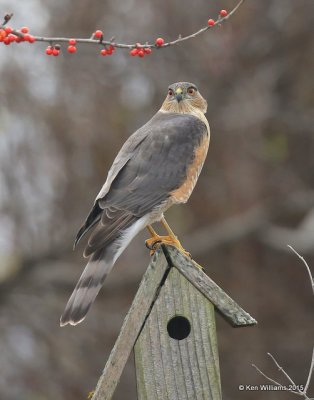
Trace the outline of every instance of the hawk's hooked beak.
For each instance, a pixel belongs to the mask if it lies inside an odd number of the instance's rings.
[[[179,103],[183,98],[182,94],[182,90],[183,89],[179,88],[177,89],[176,89],[175,93],[176,93],[175,97],[178,102]]]

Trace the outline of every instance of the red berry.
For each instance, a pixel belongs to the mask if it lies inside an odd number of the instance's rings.
[[[214,26],[215,25],[215,21],[213,19],[209,19],[208,21],[208,25],[210,26]]]
[[[9,38],[11,43],[16,41],[17,37],[16,35],[11,34],[7,37]]]
[[[7,26],[4,28],[4,31],[7,33],[5,34],[9,34],[12,33],[13,29],[11,27]]]
[[[164,43],[164,39],[162,38],[157,38],[155,42],[156,45],[158,46],[162,46]]]
[[[7,35],[4,29],[0,29],[0,42],[4,41],[3,40]]]
[[[144,58],[145,53],[143,49],[140,49],[138,52],[138,56],[142,58],[143,56]]]
[[[36,40],[34,36],[30,35],[29,36],[29,40],[28,38],[29,43],[34,43]]]
[[[53,48],[52,53],[53,56],[58,56],[60,52],[61,51],[56,48]]]
[[[9,37],[8,36],[4,38],[3,41],[5,45],[9,45],[11,42]]]
[[[222,17],[226,17],[228,14],[227,10],[223,9],[220,11],[220,16]]]
[[[100,53],[102,56],[106,56],[108,54],[106,49],[102,49]]]
[[[74,45],[70,45],[69,47],[68,45],[67,51],[70,53],[74,53],[78,50],[77,49]]]
[[[112,55],[115,51],[115,47],[113,45],[109,45],[109,47],[107,49],[107,53],[108,55]]]
[[[138,55],[138,51],[140,51],[136,48],[135,48],[131,50],[130,53],[131,56],[137,56]]]
[[[103,32],[100,30],[96,30],[94,34],[94,37],[97,39],[101,39],[103,36]]]
[[[70,45],[75,45],[76,43],[76,39],[70,39],[69,42]]]
[[[146,54],[151,54],[152,53],[152,49],[150,48],[144,48],[145,55]]]
[[[25,35],[24,33],[24,40],[29,42],[31,37],[31,34],[30,36],[27,32]]]
[[[26,34],[29,33],[29,28],[27,27],[23,27],[20,29],[22,33]]]
[[[47,55],[52,55],[53,53],[53,48],[50,46],[49,45],[46,49],[46,51],[45,51]]]

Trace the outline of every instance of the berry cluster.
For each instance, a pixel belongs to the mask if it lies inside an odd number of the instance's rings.
[[[54,45],[49,45],[46,49],[46,54],[49,55],[57,56],[60,54],[61,48],[60,44],[56,44]],[[77,51],[76,44],[76,39],[69,39],[69,46],[67,47],[67,51],[70,53],[74,53]]]
[[[46,52],[47,56],[48,55],[58,56],[60,52],[61,46],[57,44],[55,46],[51,45],[47,47],[45,52]]]
[[[69,45],[67,49],[68,52],[71,53],[71,54],[76,52],[77,51],[76,44],[76,39],[69,39]]]
[[[109,45],[103,45],[105,46],[100,52],[101,55],[103,56],[112,55],[115,51],[115,47],[111,44]],[[93,33],[92,38],[95,39],[99,40],[100,43],[102,43],[104,38],[103,32],[101,30],[97,30]],[[69,52],[69,49],[68,50]]]
[[[76,39],[32,36],[29,32],[29,27],[23,27],[18,30],[11,29],[7,24],[14,14],[9,14],[5,15],[3,25],[0,24],[0,42],[3,42],[6,46],[16,41],[16,43],[25,42],[34,43],[35,41],[48,42],[49,44],[45,51],[47,55],[59,56],[61,49],[61,45],[57,42],[67,43],[67,52],[72,54],[77,52],[77,43],[87,43],[101,46],[100,55],[105,56],[113,54],[117,48],[129,49],[130,56],[137,56],[141,58],[152,53],[152,49],[158,49],[178,44],[178,43],[197,36],[206,31],[210,28],[225,21],[240,7],[244,0],[240,0],[229,15],[227,10],[223,9],[219,12],[218,18],[215,20],[211,18],[207,20],[207,25],[191,35],[183,37],[180,35],[178,39],[165,43],[165,41],[162,37],[158,37],[153,44],[146,42],[143,46],[141,43],[131,44],[124,44],[115,42],[113,37],[109,40],[104,40],[104,33],[100,30],[96,30],[89,39],[79,38]]]
[[[220,9],[218,20],[216,21],[213,19],[209,19],[208,22],[208,26],[211,27],[215,25],[217,21],[218,23],[219,21],[219,19],[226,17],[228,14],[227,10],[223,9],[221,11]]]
[[[45,53],[50,56],[50,55],[57,56],[60,54],[61,48],[60,44],[57,44],[53,45],[49,45],[46,49]],[[74,53],[77,51],[76,44],[76,39],[69,39],[68,44],[69,42],[69,46],[67,47],[67,51],[70,53]]]
[[[0,29],[0,42],[2,42],[6,45],[9,45],[14,42],[18,43],[25,42],[33,43],[36,41],[35,37],[29,34],[29,28],[27,27],[23,27],[19,30],[13,30],[10,26],[6,26]]]
[[[152,49],[148,47],[141,47],[143,46],[139,43],[137,43],[135,48],[130,51],[130,55],[134,57],[135,56],[140,56],[138,57],[143,58],[147,53],[147,55],[152,53]]]
[[[107,46],[103,49],[100,51],[100,53],[102,56],[112,55],[115,51],[115,47],[112,45],[108,45],[110,46]]]
[[[152,53],[152,48],[150,47],[146,47],[140,44],[141,43],[136,43],[136,47],[130,51],[130,55],[133,56],[138,56],[141,58],[142,58],[146,55],[148,55]],[[160,37],[155,40],[155,43],[156,47],[161,47],[163,46],[165,42],[163,38]]]

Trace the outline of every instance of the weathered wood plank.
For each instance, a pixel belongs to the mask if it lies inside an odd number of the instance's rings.
[[[177,269],[172,268],[163,286],[147,320],[138,338],[134,348],[138,391],[138,400],[221,400],[221,392],[218,353],[215,322],[214,307]],[[167,330],[168,323],[174,316],[180,316],[185,318],[189,321],[191,330],[187,337],[180,340],[170,337]]]
[[[200,269],[196,268],[192,260],[186,257],[174,247],[162,245],[168,262],[181,272],[192,285],[197,289],[209,300],[213,303],[219,313],[234,327],[257,325],[257,321],[245,311],[233,300],[213,281]]]
[[[154,255],[146,272],[143,277],[134,300],[124,322],[117,340],[114,346],[95,390],[92,400],[110,400],[118,383],[125,365],[131,352],[137,337],[141,330],[146,318],[155,299],[157,297],[161,282],[168,268],[168,264],[161,248],[159,248]]]

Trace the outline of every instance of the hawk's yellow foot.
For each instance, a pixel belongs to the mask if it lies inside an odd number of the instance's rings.
[[[148,224],[147,228],[152,236],[152,237],[146,240],[145,242],[146,246],[150,249],[150,255],[152,256],[155,252],[159,246],[159,245],[163,243],[164,244],[175,246],[178,250],[186,256],[190,258],[192,258],[191,257],[190,253],[185,250],[178,239],[170,228],[169,226],[163,218],[161,221],[163,225],[167,231],[168,235],[164,236],[162,236],[158,235],[154,229],[149,225]]]
[[[191,257],[190,253],[185,250],[182,246],[179,240],[171,236],[162,236],[156,235],[146,240],[145,243],[148,249],[150,249],[150,255],[152,256],[155,252],[159,246],[159,245],[163,243],[163,244],[175,246],[178,250],[186,256]]]

